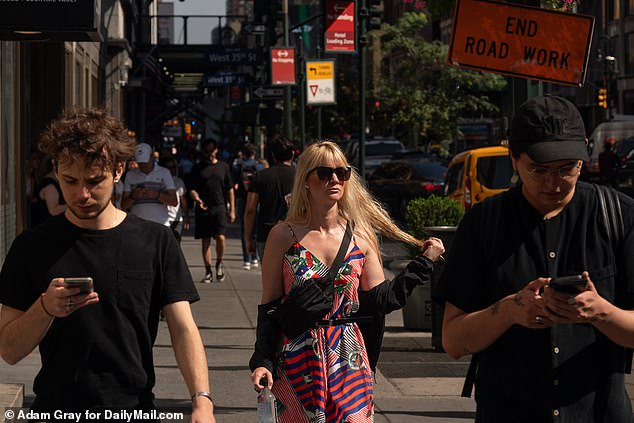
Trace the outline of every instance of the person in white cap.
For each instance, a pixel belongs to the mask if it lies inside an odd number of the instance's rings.
[[[121,203],[123,210],[128,210],[133,214],[143,219],[159,223],[166,226],[170,224],[169,215],[167,206],[176,206],[178,202],[174,181],[168,169],[155,164],[152,158],[152,147],[145,143],[139,143],[135,151],[135,159],[139,168],[130,170],[125,177],[123,197]]]

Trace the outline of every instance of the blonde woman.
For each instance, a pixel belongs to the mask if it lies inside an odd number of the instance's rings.
[[[375,302],[369,308],[380,308],[388,312],[398,306],[384,306],[389,298],[404,298],[412,287],[428,279],[433,263],[445,250],[439,239],[419,241],[397,227],[380,204],[373,199],[336,144],[328,141],[310,145],[298,159],[288,218],[271,229],[266,245],[262,271],[263,287],[262,303],[259,307],[257,338],[254,354],[250,362],[253,384],[256,390],[262,389],[264,379],[282,405],[278,422],[313,422],[373,421],[372,365],[360,327],[361,318],[357,315],[360,308],[369,307],[364,302]],[[336,271],[332,307],[323,319],[313,323],[299,335],[289,337],[283,332],[284,323],[275,319],[275,310],[281,302],[287,301],[291,292],[298,292],[328,273],[342,242],[348,224],[354,225],[352,239],[345,247],[345,259]],[[393,281],[385,281],[376,231],[391,238],[420,246],[423,254]]]

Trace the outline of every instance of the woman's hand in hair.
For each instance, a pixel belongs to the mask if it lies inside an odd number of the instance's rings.
[[[430,237],[424,241],[423,246],[423,253],[422,255],[428,258],[433,261],[436,261],[445,251],[445,249],[441,239],[434,237]]]

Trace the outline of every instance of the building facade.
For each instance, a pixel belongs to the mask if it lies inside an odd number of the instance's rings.
[[[132,67],[131,47],[133,43],[134,25],[140,10],[135,0],[94,0],[84,2],[83,7],[88,4],[88,29],[75,32],[60,27],[58,14],[81,13],[71,9],[37,9],[41,7],[56,7],[36,2],[21,2],[21,7],[30,7],[29,13],[51,13],[50,25],[27,34],[11,30],[13,26],[22,30],[29,20],[0,23],[0,166],[0,257],[4,257],[14,238],[30,225],[30,210],[42,163],[47,160],[37,152],[38,137],[50,120],[69,107],[103,107],[117,117],[125,120],[128,72]],[[7,2],[0,4],[0,16],[15,13]]]

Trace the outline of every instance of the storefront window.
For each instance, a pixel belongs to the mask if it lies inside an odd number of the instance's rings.
[[[16,176],[20,168],[19,161],[16,154],[15,109],[16,81],[15,77],[16,69],[16,44],[12,42],[0,42],[0,49],[0,258],[5,256],[11,243],[15,237],[17,224],[17,201]]]

